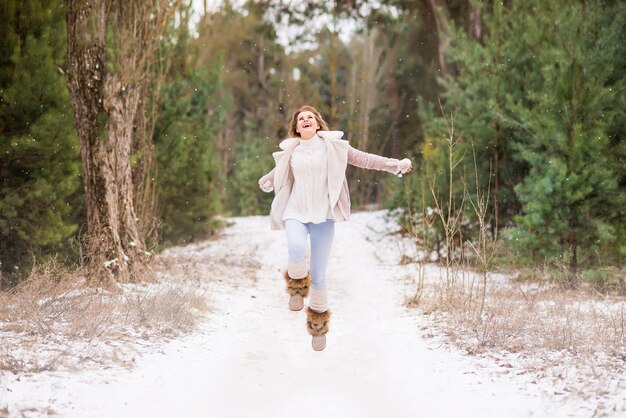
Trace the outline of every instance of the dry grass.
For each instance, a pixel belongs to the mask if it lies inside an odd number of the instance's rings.
[[[451,287],[442,276],[436,283],[426,283],[417,305],[410,300],[407,304],[416,306],[428,315],[430,326],[424,328],[429,336],[445,336],[444,343],[449,343],[494,365],[504,374],[529,374],[531,381],[543,380],[548,382],[550,390],[559,395],[569,394],[581,398],[595,398],[599,404],[594,416],[610,416],[610,411],[616,401],[612,397],[626,385],[626,302],[623,297],[599,295],[593,288],[570,290],[552,282],[521,282],[505,277],[489,277],[483,306],[480,275],[465,272],[456,276],[458,280]]]
[[[130,341],[152,341],[173,336],[190,329],[207,308],[205,299],[197,288],[184,283],[160,283],[123,285],[114,290],[90,287],[81,270],[68,271],[54,260],[46,264],[35,266],[28,279],[9,291],[0,294],[0,370],[36,372],[74,366],[86,362],[107,363],[132,361],[132,348],[124,349],[124,343]]]
[[[604,352],[618,359],[626,360],[626,302],[609,297],[599,298],[588,292],[568,290],[549,284],[544,285],[510,282],[506,279],[500,279],[498,284],[493,279],[487,288],[483,313],[478,312],[480,292],[469,292],[471,285],[466,277],[451,288],[436,284],[426,291],[422,297],[421,309],[429,313],[444,313],[448,324],[447,333],[455,343],[471,353],[477,353],[492,349],[503,350],[513,353],[522,352],[528,354],[545,352],[545,350],[566,351],[580,359],[591,358],[595,353]]]

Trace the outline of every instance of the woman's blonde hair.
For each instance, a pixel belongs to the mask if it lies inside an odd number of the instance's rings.
[[[289,131],[288,133],[290,137],[298,137],[301,135],[296,132],[297,122],[298,116],[301,112],[305,111],[309,111],[313,113],[315,118],[317,122],[320,127],[318,130],[329,130],[327,123],[323,119],[320,114],[315,108],[311,106],[305,105],[300,108],[296,111],[294,113],[289,124]]]

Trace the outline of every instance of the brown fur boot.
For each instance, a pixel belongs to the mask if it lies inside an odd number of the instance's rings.
[[[310,284],[310,277],[307,273],[307,276],[301,279],[292,279],[285,270],[284,275],[287,286],[286,290],[290,296],[289,304],[289,308],[294,311],[298,311],[302,309],[304,305],[304,298],[308,296]]]
[[[307,329],[312,338],[312,348],[316,351],[322,351],[326,345],[326,334],[329,329],[329,321],[331,314],[330,310],[326,310],[325,312],[317,312],[308,307],[306,311],[307,317]]]

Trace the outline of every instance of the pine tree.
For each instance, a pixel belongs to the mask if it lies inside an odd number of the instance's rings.
[[[64,257],[71,256],[70,243],[80,223],[84,221],[84,207],[82,203],[78,143],[69,106],[69,98],[63,71],[65,59],[65,41],[64,4],[60,1],[46,1],[32,0],[19,2],[10,0],[0,4],[0,50],[3,58],[0,64],[0,249],[3,274],[26,271],[33,260],[59,252]],[[19,275],[4,274],[16,279]]]
[[[465,155],[466,172],[471,180],[474,174],[472,152],[476,151],[479,187],[495,189],[498,206],[493,208],[500,226],[515,224],[506,234],[514,246],[535,261],[554,260],[560,256],[575,272],[582,249],[584,262],[610,261],[616,257],[624,241],[619,235],[624,197],[623,143],[624,87],[623,73],[625,52],[623,47],[624,7],[616,2],[550,2],[513,0],[505,6],[500,2],[484,3],[482,13],[485,31],[481,40],[473,39],[453,28],[453,42],[447,49],[458,74],[441,79],[445,117],[453,115],[456,134],[461,137],[458,152]],[[425,163],[436,176],[437,188],[447,193],[446,179],[449,174],[441,154],[428,145],[447,132],[443,118],[437,116],[438,108],[422,105],[421,116],[426,122],[426,139],[423,148]],[[464,187],[460,181],[453,184],[453,194],[460,197]]]
[[[232,174],[225,183],[228,190],[228,207],[236,214],[241,216],[261,214],[267,214],[273,194],[262,193],[259,189],[257,180],[271,170],[274,166],[272,156],[267,152],[265,140],[257,138],[251,138],[242,142],[237,151]]]
[[[521,205],[514,190],[515,185],[521,181],[527,169],[523,161],[516,159],[513,147],[517,126],[512,126],[507,120],[509,102],[523,100],[526,73],[534,71],[528,60],[528,51],[519,46],[519,37],[524,29],[522,24],[532,7],[521,2],[513,2],[506,7],[500,2],[495,2],[489,8],[483,3],[483,26],[486,32],[481,40],[471,38],[460,28],[451,27],[454,40],[447,49],[449,62],[455,66],[457,75],[439,79],[443,90],[442,99],[444,118],[438,105],[423,106],[420,112],[422,119],[426,121],[427,138],[436,138],[446,133],[445,118],[453,120],[456,135],[461,138],[458,145],[459,154],[464,155],[462,171],[470,178],[474,178],[474,154],[476,158],[479,185],[483,189],[491,188],[494,199],[491,204],[491,211],[494,215],[493,227],[507,225],[520,210]],[[455,184],[455,195],[462,193],[463,185],[460,181]],[[473,194],[474,188],[470,187],[468,191]]]
[[[618,181],[624,170],[615,155],[620,153],[623,162],[623,146],[615,147],[615,141],[610,130],[615,121],[624,118],[624,77],[616,79],[615,57],[624,56],[623,32],[626,22],[624,5],[616,3],[612,6],[595,2],[572,3],[563,1],[555,3],[535,2],[535,13],[528,15],[526,21],[527,35],[520,34],[520,40],[535,53],[535,71],[527,76],[526,85],[528,101],[516,103],[512,110],[522,129],[516,147],[520,157],[530,165],[530,171],[516,190],[524,206],[523,213],[517,219],[519,227],[518,239],[546,259],[562,258],[572,273],[576,273],[579,263],[598,263],[595,255],[602,244],[617,241],[618,214],[626,203],[623,186]]]
[[[161,224],[162,246],[190,242],[207,236],[213,228],[213,216],[221,209],[222,203],[218,186],[223,180],[214,148],[214,140],[218,125],[224,123],[223,119],[226,108],[222,106],[223,99],[220,94],[221,82],[221,64],[216,61],[211,68],[194,69],[188,62],[189,34],[183,26],[178,32],[173,50],[172,66],[161,92],[161,111],[156,123],[154,138],[157,159],[156,180],[158,195],[158,212]]]

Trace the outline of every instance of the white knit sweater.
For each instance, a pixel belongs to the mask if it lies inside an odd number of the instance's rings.
[[[302,140],[294,149],[290,161],[290,165],[294,178],[293,188],[283,215],[283,220],[294,219],[304,223],[321,223],[333,218],[330,206],[328,184],[328,163],[326,154],[327,150],[324,140],[315,135],[307,140]]]

